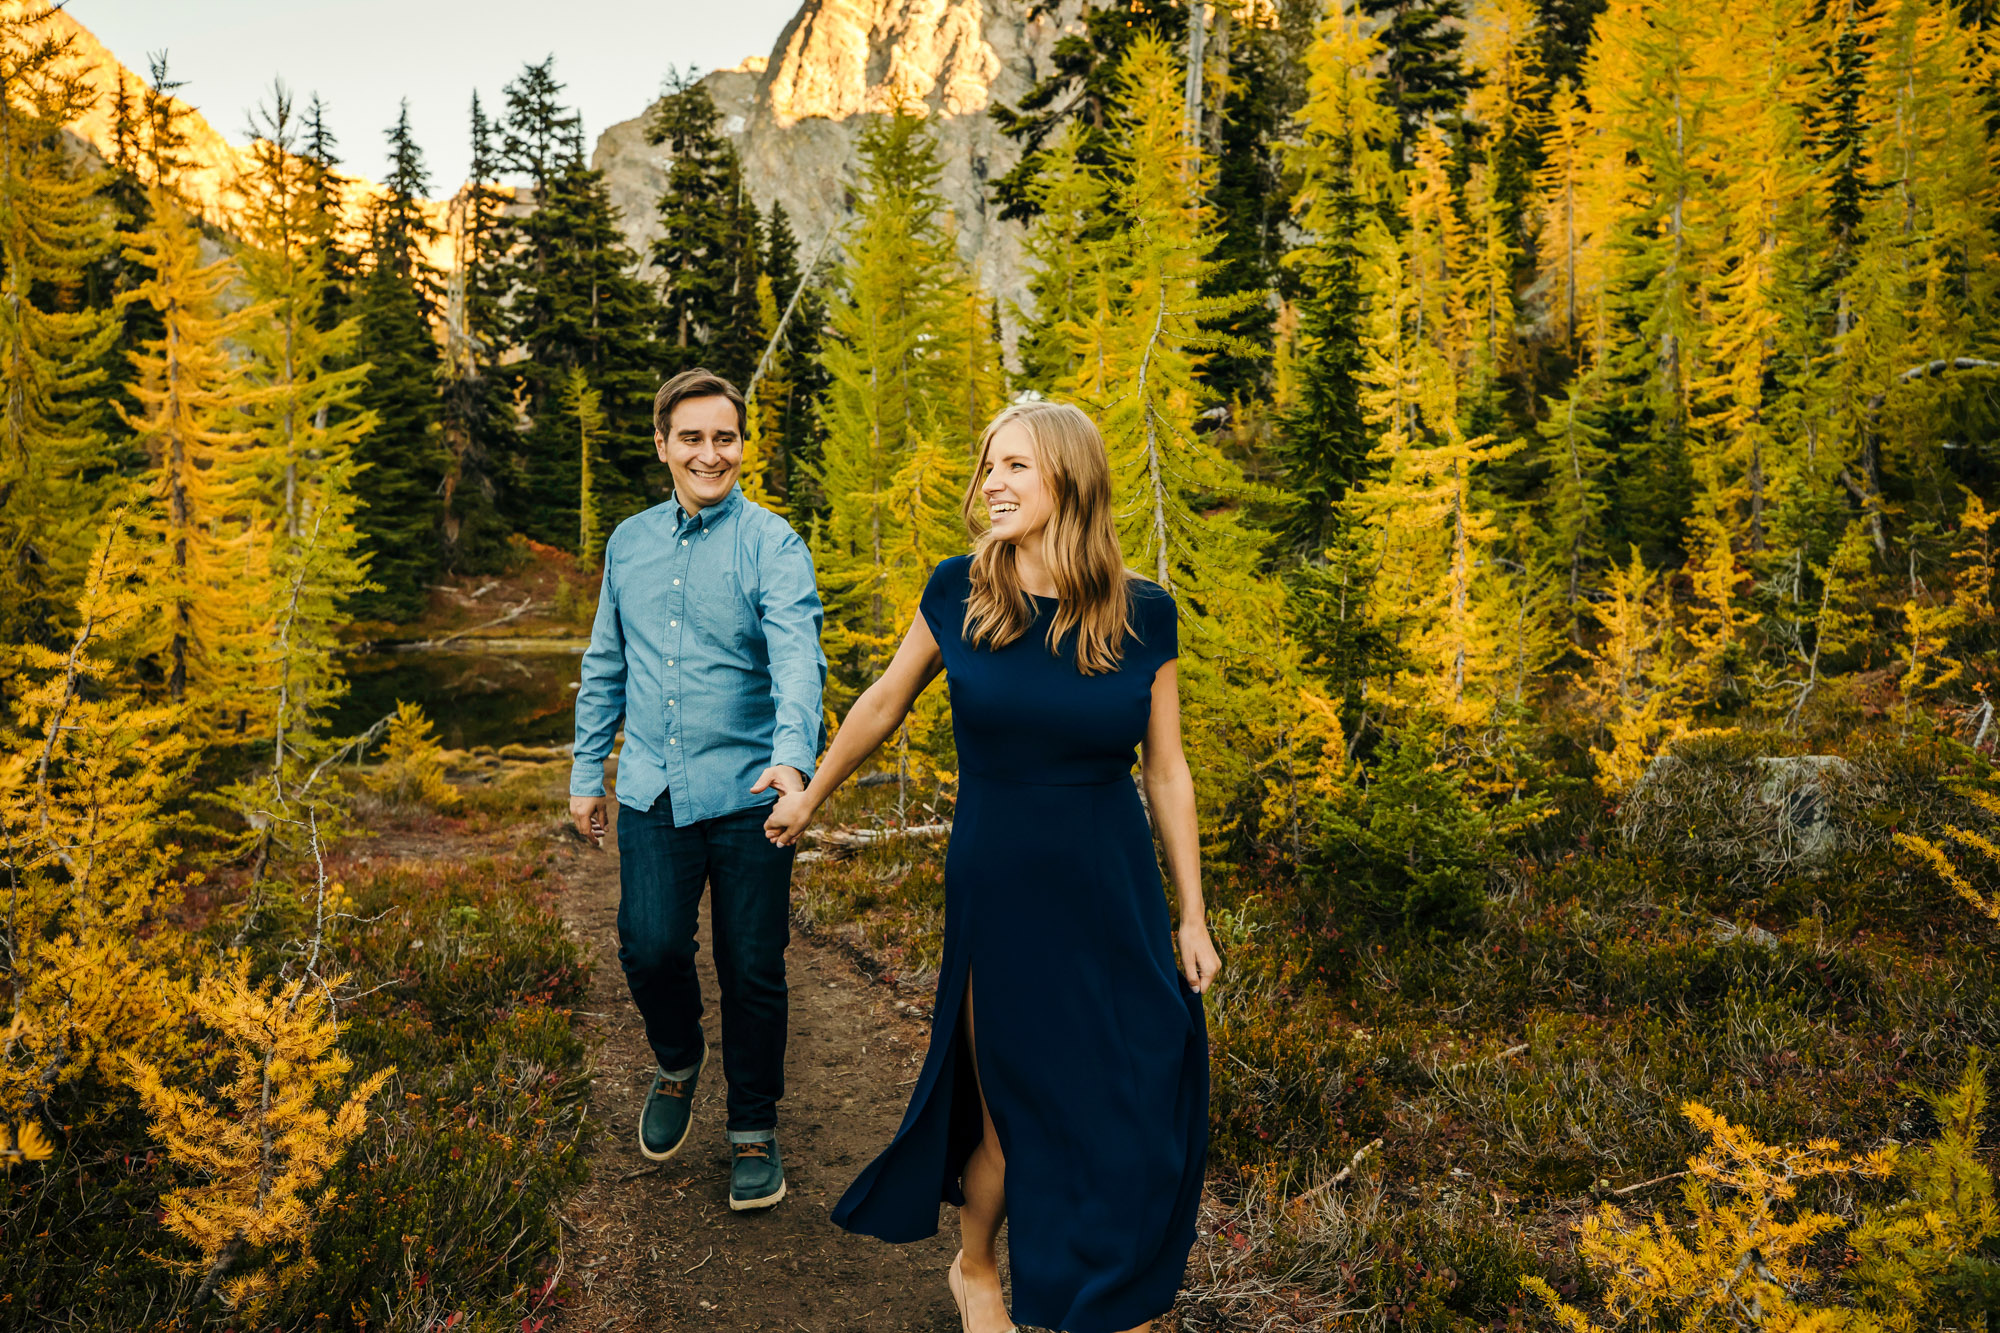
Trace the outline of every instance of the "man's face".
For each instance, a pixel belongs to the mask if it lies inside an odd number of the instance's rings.
[[[695,512],[721,502],[736,483],[741,465],[743,448],[735,405],[727,398],[718,395],[684,399],[673,407],[667,432],[655,432],[657,454],[669,467],[676,491],[684,507]]]

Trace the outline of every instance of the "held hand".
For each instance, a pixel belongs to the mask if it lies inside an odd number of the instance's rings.
[[[791,794],[804,792],[806,784],[801,774],[795,769],[786,765],[772,765],[764,770],[750,790],[753,795],[774,788],[782,794]]]
[[[809,825],[816,814],[817,803],[801,789],[781,795],[768,816],[764,827],[767,838],[775,845],[782,847],[793,846]]]
[[[1221,962],[1214,948],[1204,922],[1198,920],[1182,924],[1177,931],[1182,970],[1193,990],[1198,993],[1205,992],[1221,972]]]
[[[579,835],[595,846],[602,847],[602,840],[608,826],[608,807],[607,798],[602,796],[593,797],[572,795],[569,799],[569,808],[572,821]]]

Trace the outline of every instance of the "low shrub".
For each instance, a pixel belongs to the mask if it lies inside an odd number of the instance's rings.
[[[1344,804],[1328,814],[1319,864],[1307,873],[1307,886],[1319,894],[1328,920],[1360,921],[1377,930],[1416,934],[1459,932],[1476,924],[1482,904],[1494,838],[1492,821],[1471,798],[1463,771],[1439,763],[1430,742],[1415,731],[1390,735],[1379,749],[1367,785],[1353,789]]]
[[[588,1051],[564,1007],[582,996],[587,977],[581,952],[554,912],[550,868],[539,860],[497,859],[460,864],[336,865],[350,919],[335,945],[349,980],[340,1009],[355,1079],[395,1066],[356,1143],[328,1176],[306,1265],[259,1326],[427,1330],[458,1314],[454,1328],[517,1329],[550,1307],[561,1201],[585,1179]],[[156,1261],[190,1258],[194,1251],[156,1225],[161,1198],[192,1182],[158,1151],[129,1092],[92,1080],[65,1089],[50,1118],[65,1129],[53,1159],[0,1178],[0,1327],[184,1328],[233,1321],[220,1305],[188,1310],[196,1280]],[[275,967],[274,942],[251,940],[253,964],[265,976]],[[70,1133],[87,1116],[90,1136]]]

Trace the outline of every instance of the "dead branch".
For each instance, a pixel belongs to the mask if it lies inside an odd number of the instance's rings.
[[[482,623],[459,630],[438,639],[427,639],[407,646],[411,650],[420,650],[440,648],[476,632],[511,622],[523,616],[536,605],[531,595],[501,615]]]

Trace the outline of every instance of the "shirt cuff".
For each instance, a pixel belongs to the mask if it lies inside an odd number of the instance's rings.
[[[591,761],[576,759],[573,764],[569,787],[569,795],[581,797],[601,797],[605,795],[604,776],[604,763],[602,759]]]
[[[771,762],[774,766],[779,765],[793,767],[809,784],[814,774],[816,765],[814,755],[802,750],[787,746],[775,749]]]

